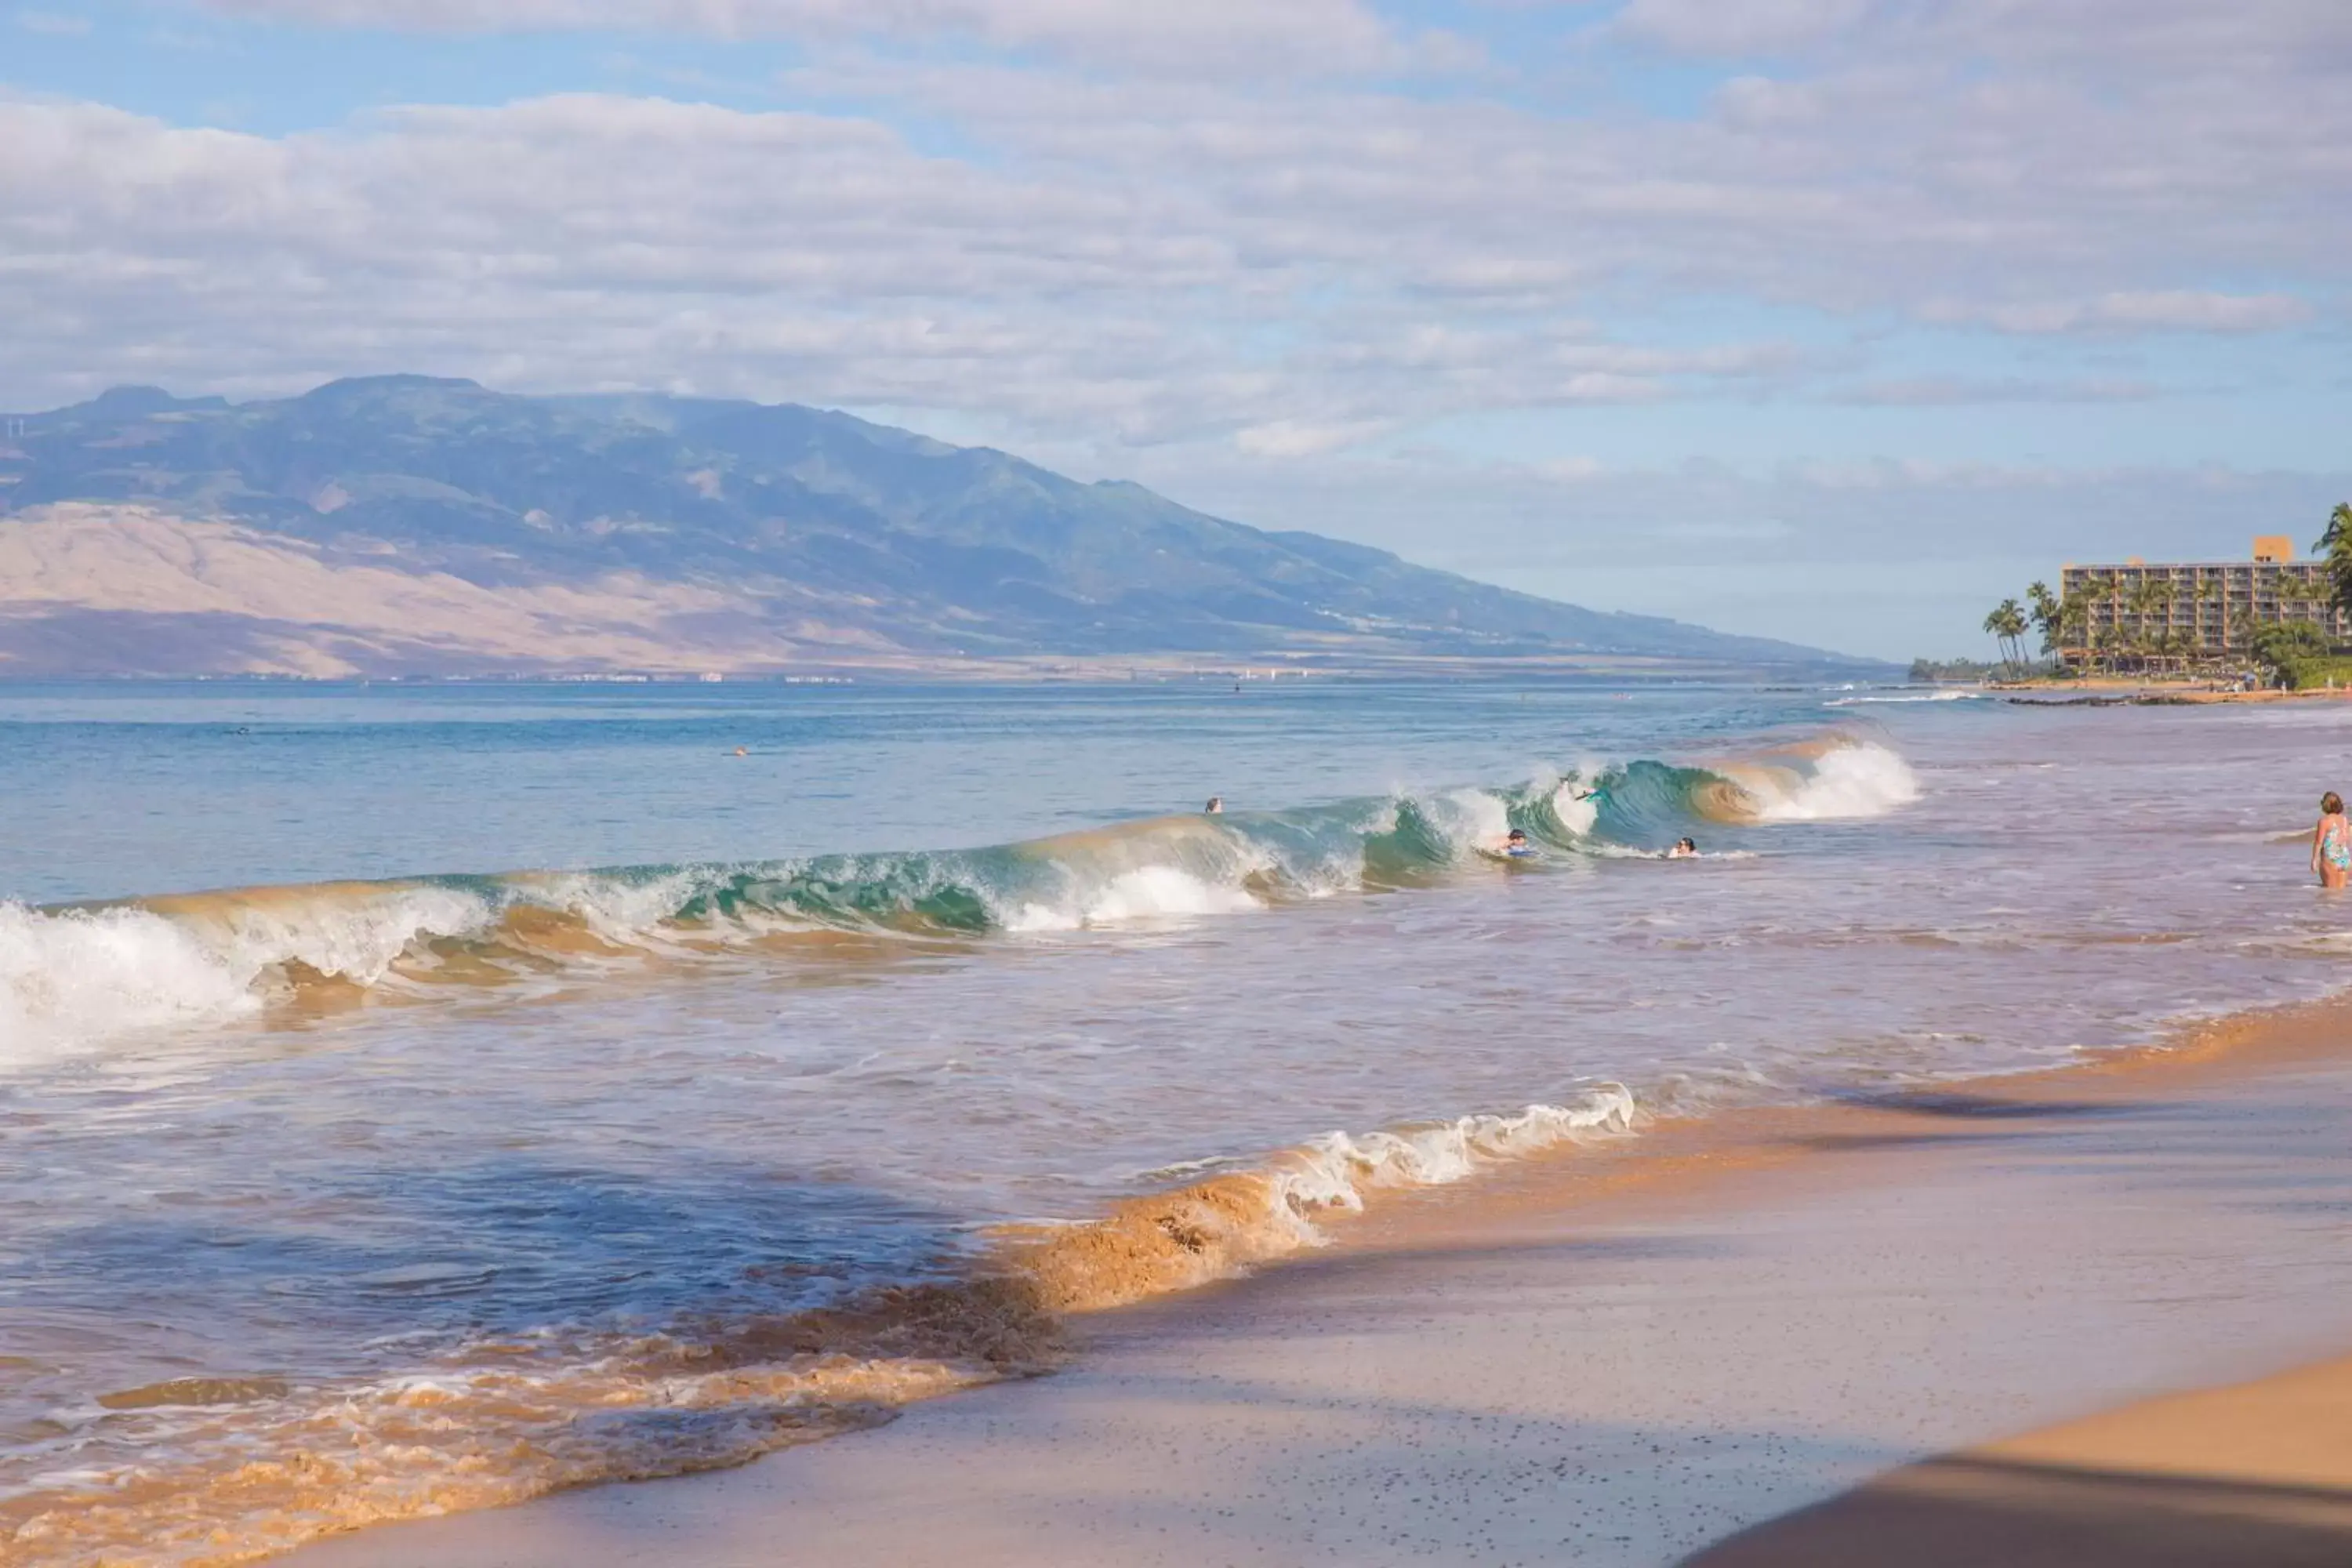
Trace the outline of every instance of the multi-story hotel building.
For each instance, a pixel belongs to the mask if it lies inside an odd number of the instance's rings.
[[[2184,658],[2210,658],[2245,651],[2255,628],[2282,622],[2306,621],[2320,626],[2336,642],[2352,640],[2352,622],[2330,602],[2331,589],[2321,561],[2295,561],[2294,541],[2285,535],[2255,537],[2251,561],[2153,564],[2135,558],[2118,564],[2065,565],[2061,579],[2062,597],[2084,604],[2087,612],[2059,652],[2067,663],[2084,662],[2095,649],[2152,653]]]

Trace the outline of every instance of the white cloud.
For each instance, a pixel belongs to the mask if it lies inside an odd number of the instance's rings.
[[[1355,70],[1397,67],[1412,59],[1412,51],[1360,0],[197,0],[217,13],[313,25],[472,33],[617,30],[749,37],[966,38],[1003,48],[1047,50],[1136,68],[1214,67]],[[1459,41],[1437,39],[1431,46],[1442,58],[1459,57]]]
[[[2176,289],[2105,294],[2091,303],[2086,313],[2090,321],[2104,327],[2178,331],[2240,332],[2271,331],[2304,323],[2316,313],[2308,301],[2293,296],[2278,294],[2244,295]]]
[[[1638,427],[1653,449],[1703,449],[1727,411],[1784,398],[1831,422],[1845,402],[1933,408],[2165,397],[2164,353],[2258,366],[2341,311],[2352,233],[2352,100],[2336,89],[2352,53],[2352,6],[2280,0],[1990,0],[1950,5],[1635,6],[1654,47],[1763,51],[1767,60],[1684,114],[1560,89],[1529,59],[1511,77],[1396,90],[1359,73],[1415,47],[1355,0],[1116,7],[1026,0],[760,0],[698,7],[649,1],[215,0],[215,9],[358,25],[774,29],[813,41],[772,112],[614,95],[562,95],[486,107],[412,106],[280,137],[172,126],[100,105],[0,98],[0,278],[15,300],[0,403],[35,407],[133,378],[236,395],[284,392],[336,374],[414,368],[527,389],[644,384],[906,410],[1268,522],[1356,534],[1549,591],[1571,592],[1579,562],[1633,588],[1675,525],[1675,550],[1805,593],[1803,573],[1978,533],[2021,555],[2049,535],[2147,528],[2184,500],[2129,472],[2065,479],[1897,467],[1768,475],[1625,467],[1605,437]],[[1603,458],[1472,472],[1433,449],[1477,416],[1527,410],[1549,438]],[[2195,515],[2235,532],[2294,487],[2283,479]],[[1957,369],[1916,323],[1991,328]],[[1604,68],[1627,58],[1581,6],[1560,11]],[[2132,339],[2186,331],[2207,340],[2132,359]]]
[[[216,8],[350,25],[773,28],[866,40],[825,47],[781,86],[801,110],[763,113],[624,96],[558,96],[491,108],[412,107],[289,138],[171,128],[89,104],[0,102],[16,155],[0,167],[0,267],[30,306],[5,396],[179,366],[181,379],[279,385],[338,370],[417,366],[550,386],[585,375],[985,413],[1053,437],[1108,429],[1129,440],[1232,439],[1244,430],[1388,431],[1478,410],[1802,392],[1918,403],[2088,395],[2118,379],[2062,371],[1880,374],[1741,328],[1661,328],[1677,300],[1804,308],[1830,321],[1962,322],[2038,335],[2259,331],[2313,319],[2352,250],[2352,102],[2326,88],[2342,7],[2246,0],[2226,51],[2190,0],[2141,0],[2126,48],[2164,51],[2168,68],[2115,79],[2085,33],[2116,27],[2122,0],[1988,0],[1973,7],[1785,0],[1733,7],[1643,0],[1625,25],[1769,28],[1835,41],[1824,65],[1727,82],[1707,110],[1687,118],[1548,109],[1538,93],[1418,95],[1334,80],[1118,74],[898,47],[941,34],[1104,59],[1231,45],[1263,59],[1369,59],[1394,32],[1357,0],[1118,5],[1066,0],[214,0]],[[900,116],[950,129],[957,156],[920,153],[886,122]],[[2211,279],[2252,275],[2269,292],[2216,291]]]
[[[1864,406],[1902,407],[1954,406],[2005,403],[2058,404],[2146,401],[2161,395],[2164,389],[2150,382],[2115,378],[2071,378],[2010,376],[1919,375],[1866,381],[1831,394],[1831,400]]]
[[[430,107],[387,110],[342,130],[278,138],[173,127],[98,106],[0,100],[0,134],[26,155],[0,168],[0,268],[26,309],[13,374],[68,391],[130,376],[226,387],[278,387],[352,369],[422,368],[533,387],[655,379],[711,390],[976,411],[1038,429],[1159,441],[1247,431],[1250,450],[1293,453],[1368,437],[1405,421],[1486,408],[1637,401],[1780,374],[1790,356],[1772,343],[1660,347],[1621,342],[1571,317],[1455,327],[1408,315],[1398,290],[1476,235],[1388,239],[1381,203],[1362,214],[1255,210],[1246,193],[1012,163],[993,170],[921,153],[873,121],[578,94],[488,109]],[[1343,280],[1359,297],[1318,307],[1307,300]]]
[[[2007,332],[2028,334],[2133,331],[2179,331],[2235,333],[2272,331],[2308,322],[2317,313],[2309,300],[2280,292],[2248,295],[2190,289],[2113,291],[2088,300],[2028,302],[1932,301],[1921,310],[1925,319],[1953,323],[1982,322]]]
[[[2223,6],[2204,0],[1632,0],[1599,32],[1698,58],[1782,55],[1856,62],[1950,61],[2006,71],[2053,67],[2111,76],[2157,69],[2191,74],[2288,68],[2319,73],[2342,67],[2352,55],[2352,11],[2335,0],[2243,0]]]
[[[1245,427],[1235,434],[1234,446],[1249,456],[1282,459],[1319,456],[1354,446],[1387,428],[1381,422],[1366,421],[1335,425],[1319,425],[1284,419]]]
[[[1170,78],[1113,81],[1044,68],[836,54],[784,84],[806,104],[857,100],[860,112],[767,111],[602,94],[380,111],[340,129],[275,138],[173,127],[96,105],[0,99],[0,268],[26,305],[2,395],[21,402],[129,375],[272,389],[348,370],[420,367],[537,386],[618,380],[976,413],[1047,437],[1107,434],[1135,442],[1250,437],[1255,449],[1386,432],[1458,413],[1858,386],[1876,401],[1958,401],[1969,390],[1946,375],[1868,376],[1774,341],[1643,342],[1641,326],[1596,326],[1690,294],[2047,333],[2265,330],[2310,314],[2302,295],[2216,293],[2200,278],[2251,269],[2326,289],[2352,248],[2351,106],[2261,82],[2129,96],[1986,83],[1919,67],[1855,68],[1801,81],[1734,83],[1717,114],[1684,121],[1564,118],[1490,100]],[[958,126],[972,156],[924,154],[873,114],[880,102]],[[1976,376],[1975,392],[2080,397],[2100,378]]]
[[[1615,30],[1627,37],[1686,54],[1738,56],[1774,52],[1811,44],[1850,29],[1873,10],[1873,0],[1632,0],[1616,19]]]

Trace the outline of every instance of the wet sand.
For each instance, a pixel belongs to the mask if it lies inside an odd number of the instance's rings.
[[[579,1568],[909,1564],[1590,1563],[2284,1563],[2352,1560],[2343,1453],[2352,1376],[2340,1364],[2207,1398],[2248,1411],[2232,1428],[2209,1405],[2142,1402],[2320,1363],[2351,1346],[2352,1010],[2336,1005],[2242,1021],[2194,1048],[1924,1096],[1665,1127],[1613,1148],[1527,1163],[1466,1186],[1402,1196],[1350,1227],[1339,1245],[1250,1279],[1078,1321],[1082,1357],[1061,1375],[919,1405],[893,1425],[709,1477],[577,1492],[510,1510],[362,1532],[292,1554],[301,1568]],[[2287,1556],[2283,1521],[2331,1554]],[[2135,1558],[2130,1536],[2175,1553]]]

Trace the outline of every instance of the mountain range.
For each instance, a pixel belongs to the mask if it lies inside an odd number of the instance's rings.
[[[1594,612],[1412,565],[1387,552],[1306,532],[1264,531],[1196,512],[1131,482],[1078,482],[991,447],[965,447],[810,406],[654,395],[520,396],[457,380],[396,375],[335,381],[298,397],[237,404],[125,386],[84,404],[0,422],[0,675],[276,673],[316,676],[986,668],[991,661],[1199,659],[1387,666],[1429,660],[1516,659],[1612,670],[1853,672],[1864,666],[1822,651],[1652,617]]]

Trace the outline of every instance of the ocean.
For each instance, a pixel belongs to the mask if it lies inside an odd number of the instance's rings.
[[[903,1400],[1051,1364],[1057,1310],[1139,1299],[1318,1245],[1337,1215],[1402,1188],[1685,1117],[1876,1093],[2156,1041],[2183,1021],[2331,991],[2348,953],[2343,907],[2308,886],[2304,833],[2341,770],[2352,710],[2023,707],[1973,693],[1484,681],[1385,685],[1288,679],[1014,687],[166,684],[0,685],[0,1562],[47,1564],[229,1564],[340,1528],[728,1463],[879,1419]]]

